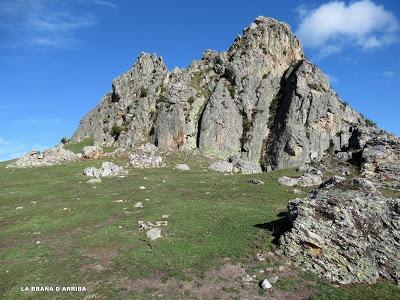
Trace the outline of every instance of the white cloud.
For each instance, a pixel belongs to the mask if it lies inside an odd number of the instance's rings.
[[[396,73],[392,71],[386,70],[388,71],[384,71],[379,74],[381,76],[387,78],[392,78],[396,76]]]
[[[0,2],[0,33],[2,36],[0,47],[7,48],[25,48],[29,47],[40,48],[53,48],[68,47],[76,41],[75,34],[78,30],[90,27],[96,24],[96,19],[91,13],[84,13],[76,14],[68,1],[62,2],[57,1],[35,0],[4,0]]]
[[[399,23],[393,13],[385,9],[382,5],[378,5],[369,0],[362,0],[347,4],[342,1],[334,1],[323,4],[315,9],[306,11],[305,7],[301,5],[300,14],[301,20],[298,29],[296,33],[302,41],[305,46],[320,49],[321,57],[340,52],[345,45],[356,45],[362,49],[372,49],[388,45],[398,40]]]
[[[117,9],[117,5],[110,1],[102,0],[94,0],[94,3],[100,5],[106,6],[111,8],[113,9]]]
[[[47,126],[61,123],[63,120],[60,118],[54,117],[56,118],[29,118],[13,120],[15,121],[13,123],[17,125],[23,125],[28,126],[26,125],[33,126]]]

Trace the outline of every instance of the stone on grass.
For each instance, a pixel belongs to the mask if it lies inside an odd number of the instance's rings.
[[[273,287],[272,286],[270,282],[269,283],[268,279],[264,279],[261,283],[261,288],[265,289],[269,289]]]
[[[83,148],[82,153],[83,158],[90,159],[95,159],[100,158],[103,154],[103,150],[101,147],[97,146],[87,146]]]
[[[148,230],[146,234],[147,236],[151,241],[155,240],[159,238],[161,238],[161,229],[157,227],[153,228],[152,228]]]
[[[264,185],[264,182],[260,180],[255,178],[252,178],[248,180],[248,182],[256,185]]]
[[[218,172],[232,172],[233,170],[233,164],[227,161],[221,161],[223,160],[212,163],[209,167],[210,170]]]
[[[93,178],[89,180],[88,179],[87,183],[101,183],[102,182],[101,178]]]
[[[124,174],[127,174],[127,171],[122,168],[124,167],[121,167],[111,162],[103,162],[101,168],[99,169],[92,167],[85,168],[83,172],[84,175],[90,177],[94,177],[98,178],[103,177],[109,177],[116,176]]]
[[[144,207],[142,203],[143,202],[136,202],[134,205],[135,208],[143,208]]]
[[[186,171],[190,170],[189,166],[186,164],[177,164],[175,167],[175,169],[179,170]]]

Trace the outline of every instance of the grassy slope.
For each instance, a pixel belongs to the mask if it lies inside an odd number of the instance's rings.
[[[90,185],[81,173],[86,166],[99,166],[101,161],[88,161],[51,167],[28,169],[6,169],[4,163],[0,164],[0,263],[0,299],[27,299],[33,295],[20,292],[20,286],[45,285],[85,285],[91,292],[99,297],[116,298],[136,297],[134,291],[129,292],[118,284],[124,281],[148,277],[161,273],[164,281],[172,277],[189,282],[193,276],[199,276],[210,268],[223,264],[223,257],[235,262],[245,262],[254,257],[256,252],[273,248],[271,232],[254,226],[278,219],[277,214],[286,210],[287,200],[294,198],[291,192],[276,183],[278,176],[296,173],[289,170],[266,173],[254,176],[266,182],[264,186],[253,186],[246,181],[252,176],[242,175],[227,176],[205,170],[207,163],[203,158],[181,155],[167,158],[169,165],[165,168],[154,170],[131,170],[125,178],[105,178],[101,184]],[[385,299],[395,299],[399,294],[399,289],[390,284],[383,282],[370,288],[360,285],[338,289],[313,277],[306,280],[315,293],[315,297],[323,299]],[[164,238],[148,243],[144,232],[137,230],[137,220],[159,221],[164,213],[170,215],[168,227],[162,227]],[[287,279],[277,283],[277,288],[295,290],[297,283]],[[172,169],[175,162],[188,162],[192,170],[185,172]],[[58,298],[68,299],[79,298],[82,294],[59,294]],[[144,208],[133,208],[137,201],[144,203]],[[54,294],[40,294],[41,297],[53,298]],[[122,165],[126,161],[116,161]],[[113,202],[122,199],[123,203]],[[16,210],[19,205],[24,208]],[[145,190],[138,189],[143,185]]]

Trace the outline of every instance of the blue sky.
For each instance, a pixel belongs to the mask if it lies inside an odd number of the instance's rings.
[[[71,136],[83,116],[98,103],[100,97],[111,89],[111,80],[131,67],[137,56],[143,51],[161,55],[170,69],[175,66],[184,67],[200,57],[205,49],[226,50],[237,35],[259,15],[270,16],[289,23],[294,31],[302,38],[307,57],[321,68],[329,77],[333,86],[341,98],[385,129],[400,136],[400,103],[398,90],[400,86],[400,1],[367,0],[355,1],[229,1],[180,1],[52,0],[0,0],[0,161],[16,157],[33,148],[42,149],[57,144],[62,136]]]

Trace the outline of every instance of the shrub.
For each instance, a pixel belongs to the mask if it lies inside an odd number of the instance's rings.
[[[65,136],[63,138],[62,136],[61,143],[64,144],[68,144],[70,141],[70,139]]]
[[[111,134],[115,139],[116,140],[117,140],[123,130],[124,129],[120,126],[116,124],[114,124],[111,129]]]
[[[148,91],[145,87],[141,87],[140,93],[140,97],[142,98],[147,97],[148,93]]]
[[[367,118],[363,119],[365,120],[367,126],[372,127],[372,126],[376,126],[376,122],[373,121]]]

